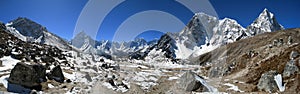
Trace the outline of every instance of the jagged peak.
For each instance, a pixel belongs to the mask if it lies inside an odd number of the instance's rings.
[[[263,12],[268,12],[268,9],[266,8],[264,8]]]
[[[233,19],[229,18],[226,17],[226,18],[220,20],[220,23],[225,22],[223,23],[227,22],[230,22],[237,23],[237,21]]]
[[[77,32],[76,36],[88,36],[85,31],[82,31],[78,33]]]
[[[37,25],[43,27],[43,26],[36,22],[35,22],[28,18],[24,17],[18,17],[18,18],[11,21],[10,22],[17,23],[21,22],[24,23],[28,23]]]
[[[269,19],[273,19],[274,18],[274,14],[271,12],[266,8],[260,13],[260,14],[258,18],[263,19],[267,19],[265,18]]]
[[[212,16],[203,12],[198,12],[200,13],[195,13],[195,16],[202,16],[215,17],[213,16]]]

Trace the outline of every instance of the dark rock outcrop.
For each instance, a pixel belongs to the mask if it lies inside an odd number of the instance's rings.
[[[6,30],[6,27],[4,23],[0,22],[0,30],[3,29],[1,30]]]
[[[41,57],[41,60],[46,63],[51,63],[55,61],[56,60],[52,57],[44,55],[44,56]]]
[[[164,55],[168,58],[175,59],[176,55],[175,54],[175,49],[177,49],[177,46],[175,45],[175,41],[168,33],[164,35],[159,39],[161,40],[158,40],[157,47],[157,49],[162,49],[162,52],[166,52]]]
[[[143,52],[140,50],[133,53],[130,53],[129,58],[132,59],[137,59],[142,60],[148,55],[151,50],[157,50],[161,49],[163,53],[165,51],[164,56],[171,59],[175,61],[176,56],[175,53],[175,49],[177,49],[177,46],[175,45],[175,41],[172,37],[170,33],[168,33],[161,36],[162,37],[158,40],[157,44],[155,44],[146,49],[147,50]]]
[[[23,86],[27,88],[39,90],[41,89],[41,84],[39,83],[46,81],[45,74],[46,76],[46,68],[42,65],[28,65],[24,63],[17,63],[13,69],[12,69],[9,77],[8,82],[12,84],[15,84]]]
[[[52,79],[58,82],[63,83],[64,81],[64,76],[61,68],[59,64],[58,66],[54,67],[50,72],[51,73],[47,73],[47,76],[49,80],[53,80]]]

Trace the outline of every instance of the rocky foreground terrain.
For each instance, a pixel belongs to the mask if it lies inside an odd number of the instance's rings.
[[[75,38],[71,40],[72,45],[58,36],[49,32],[46,28],[39,24],[26,18],[21,17],[6,24],[0,23],[0,87],[1,93],[29,93],[34,94],[39,93],[60,94],[64,93],[71,94],[85,94],[89,93],[96,94],[195,94],[210,93],[214,94],[233,93],[243,94],[246,93],[272,93],[297,94],[300,90],[299,80],[300,54],[300,29],[285,29],[276,20],[274,15],[265,8],[257,19],[245,29],[234,20],[227,18],[219,20],[215,17],[202,13],[196,13],[183,31],[176,33],[166,33],[158,40],[147,42],[142,39],[122,43],[106,41],[95,41],[83,32],[78,34]]]

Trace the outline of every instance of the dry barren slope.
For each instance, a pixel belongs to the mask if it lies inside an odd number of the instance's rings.
[[[256,86],[262,74],[269,71],[274,70],[278,71],[280,74],[283,73],[286,63],[290,61],[290,53],[293,51],[300,52],[300,29],[298,28],[296,29],[290,29],[273,32],[261,34],[256,36],[238,41],[221,47],[213,51],[200,56],[199,57],[196,62],[203,66],[207,67],[203,69],[206,71],[202,74],[209,76],[215,74],[211,71],[218,71],[219,76],[224,76],[224,79],[237,80],[245,83],[239,87],[245,91],[254,92],[258,91]],[[298,73],[289,77],[284,78],[284,82],[288,84],[287,85],[286,92],[294,93],[295,92],[300,92],[300,84],[299,82],[300,78],[299,71]],[[295,63],[299,69],[300,60],[299,62],[299,56],[295,58]],[[213,69],[216,67],[221,67],[218,69]],[[287,43],[291,40],[291,44]]]

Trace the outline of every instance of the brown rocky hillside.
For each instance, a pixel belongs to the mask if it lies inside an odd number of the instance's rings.
[[[197,60],[193,61],[203,66],[204,66],[202,75],[208,76],[212,78],[222,77],[221,81],[214,86],[220,86],[225,83],[232,83],[237,86],[238,86],[240,90],[247,92],[279,92],[277,85],[275,88],[271,88],[274,83],[277,84],[271,79],[275,75],[271,75],[270,79],[266,79],[262,80],[262,75],[271,71],[276,71],[276,74],[280,74],[283,75],[284,84],[286,84],[284,93],[293,93],[300,92],[300,76],[299,72],[300,62],[299,54],[300,50],[300,29],[298,28],[296,29],[290,29],[267,33],[262,34],[252,37],[235,42],[221,47],[211,52],[199,56]],[[264,83],[269,83],[262,87],[261,86]],[[225,93],[229,91],[224,90]]]

